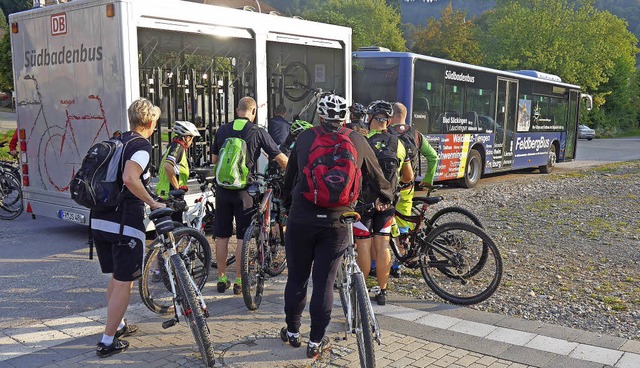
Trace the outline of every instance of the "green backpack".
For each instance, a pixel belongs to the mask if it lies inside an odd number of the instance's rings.
[[[220,150],[215,170],[217,184],[221,187],[226,189],[237,190],[244,189],[247,185],[247,181],[249,170],[246,165],[247,147],[246,141],[241,137],[248,120],[238,119],[233,122],[233,127],[232,134],[237,136],[231,136],[225,139]]]

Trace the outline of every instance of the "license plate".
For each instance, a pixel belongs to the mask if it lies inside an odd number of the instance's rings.
[[[60,210],[59,213],[59,218],[70,221],[84,224],[85,222],[85,216],[81,214],[74,213]]]

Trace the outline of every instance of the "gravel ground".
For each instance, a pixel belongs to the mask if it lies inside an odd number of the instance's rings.
[[[640,160],[541,176],[536,172],[513,179],[481,185],[474,189],[440,191],[446,200],[428,209],[432,213],[445,206],[456,205],[470,209],[478,216],[499,247],[504,262],[504,272],[500,287],[491,298],[471,308],[626,338],[640,340]],[[391,279],[389,290],[393,292],[412,295],[417,298],[441,301],[426,285],[419,271],[404,269],[401,279]]]

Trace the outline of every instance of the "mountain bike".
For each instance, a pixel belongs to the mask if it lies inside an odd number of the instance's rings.
[[[286,258],[284,246],[284,228],[286,223],[282,203],[277,197],[280,195],[282,176],[267,176],[260,174],[254,174],[257,179],[250,185],[248,192],[253,197],[257,211],[245,233],[242,246],[241,263],[242,294],[245,304],[249,310],[255,310],[260,306],[264,289],[264,282],[267,275],[274,277],[282,273],[286,266]]]
[[[356,336],[361,367],[375,367],[375,348],[374,341],[381,345],[381,332],[373,311],[366,284],[364,275],[357,264],[356,248],[352,225],[360,220],[358,212],[346,212],[340,216],[340,222],[348,226],[348,245],[337,273],[336,283],[346,320],[345,341],[349,332]],[[373,204],[356,206],[359,212],[366,212],[373,209]]]
[[[187,238],[182,235],[182,231],[193,232],[192,236],[197,237],[202,235],[192,228],[181,228],[176,231],[176,237],[173,231],[174,227],[171,217],[173,209],[166,207],[151,211],[149,217],[154,223],[161,243],[149,252],[153,253],[157,249],[162,257],[163,264],[173,296],[174,312],[175,317],[162,323],[162,327],[166,329],[173,326],[180,321],[180,316],[184,316],[187,320],[200,352],[205,366],[213,367],[215,363],[214,351],[210,336],[210,332],[206,319],[209,315],[205,301],[200,291],[200,287],[189,272],[189,265],[185,262],[185,258],[179,244]],[[149,274],[144,273],[143,278]]]
[[[5,220],[11,220],[17,218],[23,211],[23,198],[21,184],[20,174],[17,166],[17,162],[4,161],[0,161],[0,219]],[[4,143],[0,143],[0,147],[4,145]]]
[[[213,226],[215,215],[215,186],[213,175],[213,168],[202,167],[204,168],[196,168],[192,169],[200,185],[201,196],[195,202],[191,209],[186,212],[184,216],[185,222],[188,226],[195,228],[202,232],[213,245],[211,267],[217,268],[218,264],[217,261],[215,244],[213,236],[209,236],[213,231]],[[230,241],[228,245],[228,254],[226,263],[227,267],[236,261],[236,254],[237,241]]]
[[[142,277],[139,282],[139,291],[142,301],[148,309],[157,314],[167,314],[175,312],[175,295],[171,275],[164,266],[167,255],[166,244],[166,238],[159,234],[147,247],[147,252],[144,260]],[[202,290],[209,276],[209,265],[211,261],[211,247],[204,235],[196,229],[182,226],[178,223],[173,223],[175,229],[172,233],[176,251],[180,256],[185,266],[196,285],[198,291]],[[183,200],[174,199],[184,194],[183,190],[170,191],[170,201],[168,205],[174,210],[181,210],[187,206]]]
[[[467,305],[480,303],[490,297],[497,289],[501,280],[503,269],[501,256],[496,245],[489,235],[482,228],[479,219],[465,208],[451,207],[440,210],[427,221],[425,214],[430,205],[440,202],[444,198],[429,196],[438,187],[430,189],[426,197],[413,197],[412,216],[407,216],[396,212],[395,216],[408,222],[413,225],[398,237],[390,239],[390,246],[397,260],[403,265],[409,268],[419,268],[428,286],[440,297],[454,304]],[[446,220],[455,216],[457,221]]]
[[[316,106],[319,99],[322,96],[329,93],[334,93],[329,91],[324,91],[320,88],[315,88],[310,86],[310,85],[295,81],[294,84],[295,87],[305,92],[306,97],[309,93],[314,94],[309,100],[302,108],[298,113],[293,116],[293,121],[303,118],[302,120],[312,123],[315,117],[316,111]]]

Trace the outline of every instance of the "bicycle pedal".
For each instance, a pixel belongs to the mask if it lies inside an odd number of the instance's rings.
[[[163,329],[167,329],[176,325],[178,321],[175,318],[173,319],[162,322],[162,325]]]

